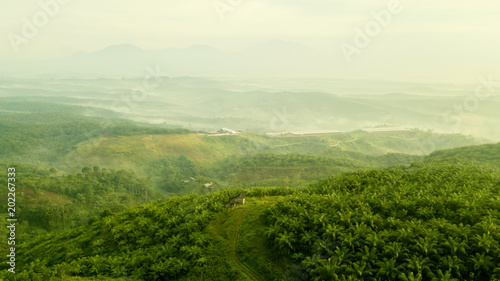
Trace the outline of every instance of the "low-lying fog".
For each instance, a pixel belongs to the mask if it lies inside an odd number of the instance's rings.
[[[385,82],[314,79],[289,79],[281,78],[255,79],[180,77],[165,77],[152,78],[146,84],[142,78],[102,79],[34,79],[28,80],[4,79],[0,81],[0,95],[5,102],[45,101],[90,107],[86,114],[90,116],[103,113],[92,109],[97,108],[112,111],[114,116],[142,122],[173,125],[196,130],[210,130],[224,128],[243,131],[273,132],[324,131],[349,131],[371,127],[432,129],[437,132],[450,132],[468,134],[493,140],[500,140],[500,132],[496,129],[500,121],[500,96],[494,93],[495,89],[481,83],[473,84],[425,84],[398,82]],[[5,105],[0,110],[15,110]]]

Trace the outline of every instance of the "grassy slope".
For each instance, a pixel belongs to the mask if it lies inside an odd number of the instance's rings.
[[[224,142],[224,138],[217,138],[217,142],[211,140],[214,139],[200,134],[191,134],[189,135],[160,135],[107,137],[96,141],[92,143],[83,144],[73,153],[68,156],[71,159],[79,160],[81,165],[92,163],[101,163],[102,166],[108,166],[137,169],[143,164],[153,160],[161,158],[168,155],[184,155],[191,159],[195,159],[201,165],[208,165],[219,159],[237,153],[238,149],[237,138],[232,146]],[[86,157],[78,157],[82,155]]]
[[[248,205],[227,210],[217,215],[215,219],[208,227],[208,231],[214,235],[222,239],[230,247],[230,254],[228,259],[232,267],[236,269],[240,274],[242,280],[262,280],[252,269],[243,263],[236,254],[236,250],[240,233],[240,229],[244,218],[248,210]]]
[[[208,231],[217,237],[221,238],[231,250],[230,254],[227,257],[232,267],[236,269],[240,274],[241,280],[278,280],[285,269],[287,263],[283,260],[276,260],[271,249],[268,246],[265,236],[265,224],[263,220],[263,214],[266,208],[283,199],[283,196],[248,197],[245,205],[228,209],[216,215],[214,219],[208,227]]]
[[[261,152],[271,152],[281,154],[295,153],[319,156],[335,156],[343,152],[371,155],[383,155],[387,153],[421,154],[430,152],[423,146],[433,140],[435,149],[440,149],[466,145],[478,144],[484,141],[460,135],[445,135],[441,136],[419,131],[406,132],[384,133],[385,134],[356,132],[344,134],[339,134],[308,136],[285,136],[273,137],[249,133],[245,133],[238,135],[216,136],[208,136],[200,134],[174,135],[109,136],[88,142],[80,144],[78,148],[67,156],[66,163],[77,163],[84,166],[89,164],[98,163],[102,166],[118,169],[128,169],[141,170],[145,164],[169,155],[184,155],[202,167],[208,167],[216,162],[232,156],[241,156]]]
[[[282,275],[286,270],[286,266],[289,261],[282,259],[276,259],[266,240],[265,231],[266,226],[264,212],[267,208],[283,199],[283,195],[257,198],[250,198],[247,203],[246,208],[245,215],[240,228],[237,247],[236,251],[241,261],[251,268],[265,280],[280,280]]]

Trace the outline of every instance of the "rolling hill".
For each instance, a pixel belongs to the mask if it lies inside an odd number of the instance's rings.
[[[395,130],[378,128],[346,132],[301,132],[272,135],[246,131],[237,134],[197,132],[160,125],[135,123],[101,108],[86,116],[94,108],[31,100],[25,108],[18,100],[12,99],[0,108],[0,143],[2,167],[15,166],[19,178],[18,205],[19,263],[18,280],[85,280],[89,278],[152,280],[338,280],[354,275],[361,280],[441,280],[445,279],[496,280],[500,277],[500,233],[496,225],[500,222],[498,152],[498,144],[479,145],[485,140],[457,134],[441,134],[418,130]],[[246,205],[231,208],[224,207],[231,199],[242,194],[246,194]]]
[[[457,161],[470,160],[474,160],[479,162],[483,162],[490,163],[495,165],[500,166],[500,142],[495,144],[488,144],[472,146],[461,147],[436,151],[430,154],[428,158],[438,160],[442,159],[453,158]]]
[[[104,214],[98,219],[90,221],[87,226],[39,237],[33,242],[20,246],[17,254],[23,257],[19,265],[18,280],[50,280],[75,276],[144,280],[343,280],[348,277],[357,280],[448,280],[452,279],[483,280],[500,280],[500,233],[497,225],[500,220],[499,190],[500,174],[498,168],[471,162],[460,164],[449,162],[429,161],[411,168],[351,172],[330,177],[303,189],[275,188],[231,189],[203,196],[189,196],[154,202],[116,214]],[[248,199],[246,205],[225,209],[225,202],[244,191]]]
[[[324,133],[271,135],[248,132],[236,134],[210,134],[206,132],[192,132],[163,125],[140,124],[124,119],[110,117],[107,111],[101,109],[100,117],[85,116],[93,107],[81,107],[35,101],[27,102],[25,108],[20,101],[8,101],[3,108],[12,110],[8,112],[0,112],[0,160],[4,162],[15,162],[28,164],[47,169],[54,168],[67,173],[78,173],[85,167],[99,166],[108,169],[134,171],[138,176],[152,178],[156,191],[171,195],[208,192],[201,185],[214,181],[216,190],[233,186],[243,187],[262,186],[301,186],[335,173],[360,169],[406,165],[434,150],[481,143],[485,140],[456,134],[439,134],[417,130],[389,131],[359,131],[340,133]],[[191,177],[197,180],[182,183]]]

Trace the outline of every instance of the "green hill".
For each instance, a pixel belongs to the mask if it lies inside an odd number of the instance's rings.
[[[102,119],[94,117],[87,117],[70,113],[52,112],[22,113],[0,112],[0,161],[13,161],[27,163],[33,163],[46,166],[60,166],[61,158],[75,150],[82,143],[93,143],[103,137],[108,136],[128,136],[148,134],[152,135],[159,134],[165,135],[174,134],[187,134],[189,130],[139,126],[133,122],[121,119]]]
[[[339,133],[304,135],[284,135],[276,136],[247,132],[231,135],[216,135],[204,133],[192,133],[187,130],[133,123],[127,120],[108,118],[104,116],[100,118],[83,116],[88,108],[38,102],[27,102],[24,108],[20,102],[6,102],[5,108],[24,110],[24,112],[0,112],[0,161],[22,163],[46,169],[55,168],[64,173],[78,174],[84,167],[99,166],[106,169],[125,170],[151,180],[154,190],[168,196],[194,193],[201,194],[230,187],[281,186],[300,187],[333,174],[361,169],[384,168],[400,165],[407,165],[436,149],[483,143],[483,140],[461,135],[445,135],[417,130],[369,133],[362,131]],[[214,182],[211,189],[204,188],[204,183]]]
[[[48,280],[71,276],[119,278],[130,278],[138,280],[404,280],[498,280],[500,276],[500,187],[500,172],[498,168],[473,162],[458,164],[451,162],[428,161],[403,169],[357,171],[335,175],[302,189],[276,188],[230,189],[203,196],[194,195],[154,202],[116,214],[102,214],[100,219],[89,221],[87,226],[39,237],[36,241],[19,246],[16,253],[19,257],[17,280]],[[225,208],[224,204],[242,192],[246,192],[247,204],[234,208]]]
[[[488,162],[498,166],[500,166],[500,143],[495,144],[488,144],[473,146],[462,147],[444,150],[440,150],[432,153],[429,156],[430,159],[446,159],[453,158],[457,160],[475,160],[481,162]]]
[[[481,139],[459,135],[446,135],[417,130],[374,132],[358,131],[343,133],[274,136],[249,132],[234,134],[215,134],[142,124],[120,119],[85,117],[81,108],[64,107],[64,113],[53,113],[51,105],[33,102],[24,112],[0,112],[0,160],[4,169],[15,165],[17,177],[16,217],[20,220],[16,227],[18,265],[16,275],[2,274],[6,280],[87,280],[98,279],[137,280],[454,280],[499,280],[500,246],[499,144],[472,146],[431,152],[435,150],[484,143]],[[227,202],[242,193],[246,194],[246,205],[226,209]],[[2,220],[3,248],[7,255],[7,221]],[[7,192],[0,199],[7,202]],[[8,108],[22,109],[21,104]],[[0,178],[7,182],[3,173]]]
[[[97,166],[83,168],[81,172],[76,174],[66,174],[53,168],[48,170],[20,164],[11,163],[10,165],[0,164],[1,170],[5,171],[11,167],[15,167],[16,181],[16,195],[15,199],[16,207],[16,217],[20,222],[20,226],[15,233],[21,241],[29,241],[38,235],[53,231],[63,230],[85,225],[89,219],[102,213],[114,213],[143,204],[150,200],[161,198],[159,194],[152,191],[153,187],[150,180],[138,177],[133,173],[122,170],[118,171],[102,169]],[[7,201],[8,193],[1,193],[0,200]],[[1,174],[0,180],[7,182],[6,174]],[[1,233],[5,233],[6,228],[2,227]]]
[[[3,107],[25,112],[0,112],[0,161],[22,163],[46,169],[54,168],[67,173],[78,173],[85,167],[98,166],[109,169],[130,171],[152,180],[155,190],[166,195],[186,195],[192,193],[202,194],[210,191],[202,187],[204,183],[213,182],[215,190],[231,187],[278,186],[301,186],[336,173],[364,169],[406,165],[436,149],[483,143],[483,140],[461,135],[444,135],[416,130],[371,133],[360,131],[340,133],[302,135],[284,135],[276,136],[247,132],[231,135],[217,135],[205,133],[193,133],[188,130],[134,123],[128,120],[109,118],[104,114],[101,118],[84,116],[88,108],[31,101],[24,108],[21,102],[9,101]]]
[[[179,134],[168,134],[122,136],[108,135],[79,144],[75,150],[62,157],[60,169],[69,170],[84,166],[100,165],[107,168],[132,170],[141,175],[151,177],[160,191],[178,194],[202,193],[201,184],[181,184],[182,180],[192,177],[204,182],[215,182],[218,189],[234,186],[242,187],[263,186],[301,186],[335,173],[359,169],[385,167],[401,164],[408,164],[435,149],[482,143],[481,140],[461,135],[442,135],[414,130],[402,132],[379,133],[352,132],[343,134],[272,136],[247,132],[235,135]],[[179,165],[192,167],[188,169],[180,168]]]

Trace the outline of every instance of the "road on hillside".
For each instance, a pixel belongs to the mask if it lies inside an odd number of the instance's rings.
[[[240,228],[242,224],[246,211],[243,211],[243,209],[239,209],[241,210],[238,210],[238,216],[236,220],[237,226],[237,231],[229,238],[231,247],[231,258],[235,266],[244,274],[245,274],[248,280],[255,280],[262,281],[262,279],[250,268],[243,263],[239,258],[236,253],[237,243],[238,243],[238,239],[240,232]]]
[[[345,143],[354,142],[358,140],[360,138],[354,138],[356,139],[345,141],[338,141],[338,143],[333,145],[331,145],[331,147],[335,147],[341,144],[341,143]]]

